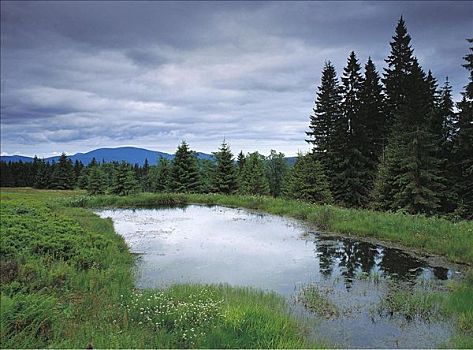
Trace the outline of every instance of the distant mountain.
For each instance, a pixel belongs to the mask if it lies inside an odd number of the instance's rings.
[[[24,156],[16,155],[12,155],[14,156],[1,156],[0,159],[1,161],[12,162],[30,162],[34,159],[33,158]]]
[[[85,153],[77,153],[68,157],[74,162],[78,160],[87,165],[95,158],[97,162],[102,162],[125,161],[131,164],[138,164],[142,166],[147,158],[150,165],[156,165],[160,157],[170,160],[174,159],[174,155],[162,152],[133,147],[119,147],[117,148],[101,148]],[[34,158],[18,155],[14,155],[12,156],[1,156],[0,160],[7,162],[32,162]],[[213,160],[215,159],[213,155],[200,152],[196,152],[197,158],[203,160]],[[297,158],[298,157],[285,157],[288,165],[293,166]],[[55,156],[46,158],[45,161],[50,162],[57,162],[60,156]]]
[[[156,165],[159,158],[173,159],[175,155],[162,152],[133,147],[120,147],[116,148],[101,148],[85,153],[77,153],[68,157],[74,162],[77,160],[81,161],[85,165],[89,164],[94,157],[99,162],[125,161],[131,164],[138,164],[142,166],[147,158],[150,165]],[[33,161],[33,158],[23,156],[16,155],[12,156],[1,156],[0,160],[8,162],[29,162]],[[200,152],[197,152],[197,159],[207,159],[211,160],[214,159],[212,155]],[[45,161],[50,162],[58,162],[59,156],[51,157],[45,158]]]

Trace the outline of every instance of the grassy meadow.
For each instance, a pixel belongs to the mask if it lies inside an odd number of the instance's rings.
[[[178,285],[162,290],[135,290],[133,286],[133,258],[122,238],[114,233],[112,221],[99,218],[89,208],[108,207],[146,207],[192,203],[215,204],[248,208],[301,219],[326,231],[380,239],[397,243],[427,252],[441,254],[451,260],[471,265],[473,261],[473,223],[466,221],[455,223],[443,219],[314,205],[295,201],[265,197],[181,194],[141,194],[123,197],[113,196],[87,196],[81,191],[48,191],[4,188],[1,192],[1,322],[0,347],[5,348],[84,348],[90,345],[97,348],[185,348],[192,347],[215,348],[300,348],[330,346],[307,341],[305,327],[287,313],[285,301],[277,295],[246,288],[209,285]],[[415,295],[413,300],[423,300],[427,310],[432,304],[456,324],[457,333],[446,345],[454,347],[473,347],[473,274],[471,268],[463,282],[452,282],[449,286],[450,292],[439,299]],[[391,308],[401,307],[395,302],[400,298],[393,296]],[[311,293],[308,300],[316,300]]]

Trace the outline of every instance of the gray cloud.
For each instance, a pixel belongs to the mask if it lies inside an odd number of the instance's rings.
[[[266,153],[272,148],[293,155],[308,148],[303,140],[324,60],[332,60],[340,74],[350,50],[355,50],[362,62],[371,56],[381,72],[398,17],[404,14],[416,53],[425,69],[431,69],[441,82],[448,75],[457,95],[468,78],[461,64],[468,47],[465,38],[472,36],[472,2],[160,2],[2,2],[1,6],[2,31],[1,36],[1,120],[2,152],[45,156],[63,151],[73,153],[98,147],[131,145],[172,152],[181,139],[186,139],[194,149],[209,152],[215,150],[225,136],[235,152],[259,150]]]

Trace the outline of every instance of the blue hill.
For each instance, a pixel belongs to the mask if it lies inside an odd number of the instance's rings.
[[[136,164],[143,165],[146,158],[150,165],[155,165],[160,158],[173,159],[175,155],[162,152],[133,147],[120,147],[116,148],[101,148],[85,153],[77,153],[68,157],[74,162],[77,160],[81,161],[85,165],[89,164],[94,157],[99,162],[125,161],[131,164]],[[32,162],[34,158],[16,155],[15,155],[13,156],[4,156],[0,157],[0,161],[13,162]],[[197,159],[207,159],[212,160],[214,156],[201,152],[197,152]],[[45,158],[46,161],[51,162],[59,160],[59,156]]]

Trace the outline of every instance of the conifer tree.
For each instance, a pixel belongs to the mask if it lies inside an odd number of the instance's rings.
[[[237,157],[237,177],[239,177],[242,171],[245,161],[246,158],[242,150],[241,150]]]
[[[267,165],[266,168],[270,194],[274,197],[278,197],[282,194],[283,188],[283,183],[289,169],[286,161],[284,153],[278,153],[274,150],[271,150],[269,155],[266,160]]]
[[[78,180],[80,176],[81,172],[84,167],[84,165],[78,160],[77,159],[74,163],[74,185],[75,187],[78,186]]]
[[[90,168],[89,167],[85,167],[82,169],[77,181],[77,187],[80,189],[87,189],[88,185],[89,177],[89,172]]]
[[[342,92],[341,115],[339,119],[335,120],[333,134],[330,139],[331,145],[327,154],[330,160],[331,187],[334,198],[339,203],[345,206],[354,207],[365,206],[369,199],[369,195],[374,175],[367,150],[365,150],[366,138],[366,122],[361,114],[361,94],[363,86],[363,79],[360,72],[361,68],[354,52],[351,52],[342,77]]]
[[[160,158],[156,167],[151,167],[149,172],[150,186],[150,190],[153,192],[166,192],[170,191],[171,187],[171,164],[166,158],[160,157]]]
[[[140,178],[139,176],[141,188],[145,192],[149,192],[151,189],[150,179],[149,174],[150,168],[149,163],[147,158],[146,157],[143,166],[140,170]]]
[[[437,143],[429,122],[432,117],[432,92],[425,75],[415,59],[411,71],[406,82],[406,95],[402,105],[398,108],[396,121],[393,128],[387,153],[389,153],[388,161],[382,165],[386,168],[380,170],[377,187],[378,205],[383,209],[391,209],[395,210],[402,209],[410,213],[416,213],[435,214],[439,210],[441,194],[445,187],[444,180],[441,175],[440,163],[438,157]]]
[[[313,153],[311,153],[304,155],[299,153],[297,160],[288,177],[285,193],[288,197],[314,203],[326,204],[332,202],[332,197],[329,186],[328,180],[323,169],[322,164],[318,161]]]
[[[442,148],[445,150],[447,159],[449,157],[452,150],[453,143],[452,142],[454,138],[456,132],[457,116],[454,110],[454,104],[452,96],[452,88],[449,81],[447,77],[443,86],[440,92],[439,103],[439,113],[441,117],[442,131]]]
[[[269,194],[269,186],[268,181],[265,175],[266,171],[265,170],[264,157],[257,152],[249,154],[246,158],[239,180],[239,191],[241,194],[256,195],[265,195]]]
[[[49,163],[46,163],[43,158],[38,165],[38,167],[36,175],[34,179],[34,187],[38,189],[45,189],[50,187],[50,178],[51,176]]]
[[[203,159],[198,161],[199,168],[199,172],[200,186],[199,191],[202,193],[211,193],[216,191],[215,186],[216,165],[214,161],[207,159]]]
[[[383,82],[385,87],[386,103],[386,121],[389,132],[394,122],[399,109],[404,103],[407,93],[406,79],[411,72],[414,62],[413,50],[410,45],[411,39],[402,16],[398,22],[393,40],[390,44],[391,48],[391,53],[385,61],[389,65],[385,70]]]
[[[1,167],[0,169],[1,183],[1,187],[14,187],[15,185],[14,175],[12,171],[11,164],[11,162],[8,163],[4,161],[0,162]]]
[[[469,46],[470,53],[463,57],[466,62],[463,66],[469,71],[469,82],[462,94],[462,100],[457,104],[458,112],[457,132],[453,141],[453,156],[455,163],[456,174],[454,178],[456,191],[459,203],[456,213],[463,218],[473,219],[473,46]],[[473,43],[473,39],[467,39],[469,43]]]
[[[135,178],[135,174],[133,169],[130,165],[123,161],[120,164],[116,165],[113,178],[112,185],[110,189],[110,193],[122,196],[129,195],[137,192],[138,187],[138,183]],[[92,167],[90,171],[91,171],[96,167]]]
[[[199,192],[199,188],[200,182],[197,162],[195,152],[190,150],[187,143],[183,141],[176,151],[172,166],[172,189],[176,192]]]
[[[94,166],[89,169],[88,176],[88,181],[87,190],[88,194],[93,195],[105,194],[106,185],[105,176],[100,166]]]
[[[55,189],[66,190],[72,189],[74,185],[74,178],[73,165],[70,159],[66,155],[65,153],[62,153],[57,164],[55,164],[51,179],[51,188]]]
[[[387,137],[386,133],[384,99],[379,75],[374,64],[370,57],[365,66],[364,78],[360,94],[360,115],[359,120],[360,124],[364,126],[364,135],[358,135],[360,142],[361,152],[369,158],[369,164],[370,178],[375,179],[377,165],[387,143]]]
[[[216,164],[214,180],[214,187],[215,191],[221,193],[226,194],[230,194],[234,193],[237,189],[237,175],[236,170],[234,164],[233,155],[228,145],[224,140],[220,147],[218,152],[213,153],[216,160]]]
[[[340,118],[340,102],[341,104],[340,88],[334,67],[330,61],[325,63],[322,73],[321,84],[318,88],[313,115],[310,116],[310,120],[309,131],[305,133],[308,137],[307,142],[313,145],[314,150],[320,157],[329,150],[330,138],[332,136],[334,123]]]

